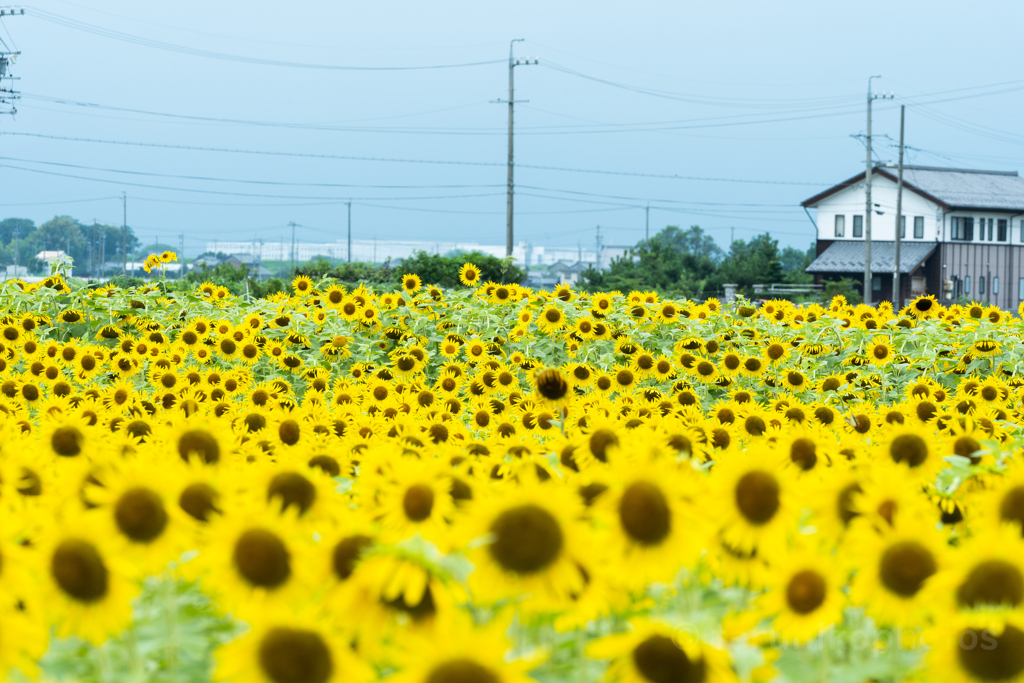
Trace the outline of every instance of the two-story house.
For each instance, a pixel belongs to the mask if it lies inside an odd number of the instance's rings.
[[[902,206],[899,305],[921,294],[932,294],[945,303],[962,296],[1013,310],[1024,300],[1024,180],[1015,172],[985,171],[904,165]],[[817,209],[817,257],[806,269],[819,282],[847,277],[858,281],[863,288],[864,256],[865,172],[861,173],[804,201],[802,207]],[[892,300],[896,224],[897,167],[877,164],[872,171],[872,279],[873,301]]]

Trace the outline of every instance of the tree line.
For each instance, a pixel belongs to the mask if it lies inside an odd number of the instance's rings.
[[[767,232],[748,240],[734,240],[727,251],[718,246],[713,239],[698,226],[682,229],[677,226],[667,226],[655,235],[639,242],[623,256],[612,260],[608,269],[603,271],[591,268],[581,273],[580,282],[582,288],[591,291],[610,291],[654,290],[666,295],[698,299],[721,293],[726,283],[738,284],[740,293],[752,298],[754,284],[810,284],[814,279],[804,271],[814,257],[814,245],[804,251],[790,246],[780,250],[777,241]]]
[[[123,237],[122,227],[103,224],[84,224],[69,216],[56,216],[38,226],[29,218],[6,218],[0,222],[0,267],[15,265],[28,267],[30,272],[39,272],[46,266],[35,259],[36,255],[43,251],[63,251],[74,259],[74,275],[88,276],[98,271],[98,263],[110,261],[120,263],[123,259],[123,242],[130,256],[141,246],[130,226]]]

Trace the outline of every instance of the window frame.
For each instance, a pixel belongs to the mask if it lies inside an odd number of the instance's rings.
[[[864,215],[855,214],[853,215],[853,219],[852,238],[863,238]]]
[[[999,277],[993,275],[991,285],[991,290],[992,295],[999,295]]]
[[[967,295],[971,294],[971,276],[967,275],[964,279],[964,294]]]
[[[845,214],[836,214],[834,218],[834,237],[840,238],[845,237]]]
[[[997,219],[997,241],[1002,242],[1006,242],[1007,240],[1009,230],[1008,219]]]
[[[915,239],[924,239],[924,216],[914,216],[914,231],[913,235]]]
[[[955,241],[970,242],[974,240],[974,218],[970,216],[952,216],[951,221],[950,240]]]
[[[978,294],[982,295],[986,294],[986,276],[978,276]]]

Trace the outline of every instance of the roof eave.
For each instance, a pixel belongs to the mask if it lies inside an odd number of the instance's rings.
[[[862,172],[855,176],[816,195],[801,203],[803,208],[811,208],[827,197],[846,189],[864,180],[866,173]],[[911,191],[936,204],[946,211],[952,210],[952,207],[942,200],[918,188],[904,179],[903,184],[904,188]],[[890,180],[898,183],[899,179],[885,168],[874,168],[872,173],[884,176]]]

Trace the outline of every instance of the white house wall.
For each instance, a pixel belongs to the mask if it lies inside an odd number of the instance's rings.
[[[977,228],[978,220],[992,218],[996,226],[999,219],[1008,219],[1008,239],[1001,244],[1022,245],[1021,234],[1022,216],[988,211],[956,211],[945,213],[939,205],[904,187],[902,207],[902,212],[906,219],[906,233],[902,241],[950,241],[951,218],[957,216],[969,216],[975,219],[974,243],[990,243],[987,239],[982,240]],[[862,182],[830,195],[817,204],[818,239],[832,241],[863,241],[863,237],[853,237],[853,216],[865,214],[865,184]],[[884,176],[872,175],[872,200],[876,211],[882,211],[883,215],[874,214],[872,220],[872,239],[880,241],[895,241],[895,218],[897,195],[897,184]],[[924,216],[924,237],[914,238],[914,216]],[[843,237],[835,236],[835,215],[845,215],[845,233]]]
[[[863,241],[863,237],[853,237],[853,219],[854,215],[865,216],[865,184],[861,182],[829,196],[819,202],[817,210],[818,237],[822,240],[836,240]],[[935,241],[941,233],[942,219],[942,209],[937,205],[905,187],[903,193],[902,212],[906,219],[906,230],[905,241]],[[872,240],[895,241],[895,221],[897,197],[897,184],[882,176],[874,175],[872,179],[872,202],[876,211],[882,211],[883,215],[874,214],[872,218]],[[914,216],[924,216],[924,237],[914,238]],[[843,238],[835,235],[835,215],[845,215],[845,230]]]

